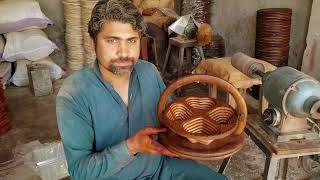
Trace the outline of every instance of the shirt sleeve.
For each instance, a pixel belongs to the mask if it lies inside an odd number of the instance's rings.
[[[86,112],[83,105],[81,106],[79,102],[77,102],[69,96],[67,97],[58,95],[56,103],[56,110],[58,125],[64,148],[66,158],[70,175],[74,179],[101,179],[113,176],[132,161],[136,157],[129,153],[125,140],[111,147],[106,148],[100,152],[95,152],[94,147],[94,133],[93,124],[90,117],[90,113]]]

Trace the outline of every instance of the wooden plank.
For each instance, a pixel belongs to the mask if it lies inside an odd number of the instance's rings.
[[[197,40],[195,39],[188,39],[178,36],[177,37],[173,37],[169,38],[169,43],[177,47],[184,48],[193,47],[197,45]]]

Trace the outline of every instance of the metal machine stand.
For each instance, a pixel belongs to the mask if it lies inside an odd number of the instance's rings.
[[[254,142],[266,155],[266,159],[263,177],[263,179],[269,180],[280,179],[286,179],[287,170],[288,164],[288,159],[290,158],[304,156],[309,155],[320,154],[320,139],[312,140],[297,140],[285,142],[277,143],[272,143],[271,139],[272,137],[264,131],[262,127],[261,128],[262,123],[259,119],[259,116],[255,115],[249,115],[245,131],[246,133]]]

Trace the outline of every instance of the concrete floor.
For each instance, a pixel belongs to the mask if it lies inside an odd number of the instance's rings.
[[[1,145],[0,147],[0,151],[3,151],[12,149],[17,145],[27,143],[31,141],[38,140],[42,143],[51,142],[60,139],[57,127],[55,112],[55,96],[62,81],[55,82],[55,89],[53,95],[42,97],[36,97],[32,96],[28,88],[8,87],[5,91],[6,100],[9,108],[9,116],[12,122],[13,128],[6,134],[0,136]],[[245,180],[250,179],[262,179],[261,175],[263,172],[265,157],[261,150],[251,141],[249,137],[246,137],[246,143],[243,149],[239,153],[232,157],[231,161],[225,173],[230,179],[241,179]],[[298,165],[298,159],[291,159],[289,162],[288,179],[310,179],[309,175],[304,172]],[[207,161],[205,162],[201,162],[216,170],[217,170],[221,161]]]
[[[34,97],[31,93],[28,87],[8,87],[5,91],[6,102],[8,106],[9,111],[8,115],[11,121],[13,128],[6,134],[0,136],[1,141],[1,145],[0,150],[11,149],[20,144],[24,144],[38,139],[41,143],[51,142],[60,139],[59,133],[57,128],[57,124],[55,112],[55,97],[58,90],[56,88],[53,95],[48,96],[38,97]],[[55,82],[57,88],[61,81]]]

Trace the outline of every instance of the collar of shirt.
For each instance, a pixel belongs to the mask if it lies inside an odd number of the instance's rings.
[[[105,87],[111,91],[113,95],[116,100],[121,106],[125,113],[126,111],[127,113],[127,106],[123,101],[119,94],[115,91],[111,83],[103,79],[99,68],[98,61],[99,60],[96,60],[93,65],[93,70],[96,75],[99,79],[105,86]],[[132,71],[130,77],[128,96],[129,100],[128,101],[128,108],[132,102],[131,102],[136,94],[138,84],[137,82],[138,78],[138,74],[136,70],[135,66],[134,66]],[[139,63],[139,62],[140,61],[136,62]]]

